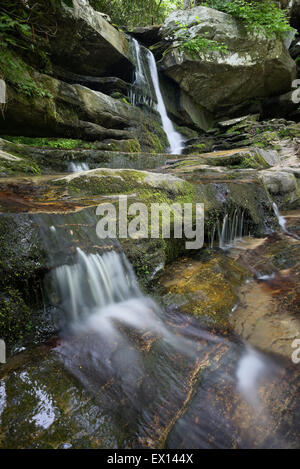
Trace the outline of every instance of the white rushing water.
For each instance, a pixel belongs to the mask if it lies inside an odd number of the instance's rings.
[[[133,44],[133,51],[136,65],[135,70],[135,77],[134,84],[144,86],[145,84],[147,85],[149,89],[149,94],[150,92],[150,86],[148,82],[147,76],[143,66],[142,57],[142,52],[141,47],[139,43],[136,39],[132,38]]]
[[[222,226],[220,226],[219,222],[213,227],[211,235],[210,243],[210,247],[213,248],[214,246],[215,238],[218,238],[219,249],[227,249],[234,246],[237,241],[241,240],[244,235],[246,230],[245,223],[245,212],[237,209],[230,216],[227,212],[223,218]]]
[[[160,87],[158,72],[156,62],[154,56],[151,51],[141,47],[137,40],[133,39],[133,50],[136,66],[134,85],[131,94],[131,101],[133,105],[140,103],[146,103],[152,107],[154,98],[157,103],[156,108],[161,118],[163,128],[167,136],[170,148],[170,153],[180,155],[184,146],[184,141],[180,133],[176,131],[172,122],[168,116],[166,108]],[[148,64],[149,70],[145,69]],[[153,95],[154,92],[155,98]]]
[[[184,335],[178,334],[178,328],[173,328],[167,312],[162,310],[152,298],[143,295],[139,287],[133,269],[124,255],[111,251],[104,254],[86,254],[78,247],[76,262],[71,265],[63,265],[55,269],[54,273],[60,290],[61,306],[70,315],[69,328],[71,332],[71,338],[66,335],[59,349],[59,353],[68,369],[91,392],[98,393],[103,379],[114,384],[107,389],[107,405],[113,404],[116,397],[127,401],[133,415],[141,419],[147,426],[148,418],[152,425],[153,417],[145,405],[147,398],[145,383],[151,387],[157,399],[167,405],[162,388],[167,385],[174,395],[181,385],[181,376],[176,367],[177,361],[175,357],[179,356],[186,366],[194,365],[201,356],[200,341],[208,341],[203,350],[207,353],[207,347],[221,343],[229,345],[226,339],[211,334],[201,328],[197,322],[183,320],[188,328]],[[262,355],[251,348],[243,349],[231,345],[233,353],[243,352],[228,375],[222,373],[222,381],[234,382],[235,390],[256,409],[264,410],[259,398],[265,379],[274,365]],[[40,387],[38,397],[41,405],[33,420],[46,429],[54,413],[52,403]],[[175,323],[182,329],[181,314]],[[153,369],[153,360],[148,360],[149,356],[155,357]],[[198,423],[192,431],[200,430]]]
[[[262,385],[266,382],[270,376],[273,376],[278,373],[279,368],[275,361],[249,346],[248,346],[239,360],[236,372],[237,384],[238,390],[254,408],[258,411],[261,405],[259,393]]]
[[[68,312],[73,323],[88,316],[95,310],[100,310],[111,304],[118,303],[125,301],[133,297],[139,297],[141,294],[132,269],[125,257],[115,252],[106,253],[101,256],[97,254],[86,255],[80,248],[77,248],[77,263],[72,265],[62,265],[55,270],[55,274],[63,303],[64,310]]]
[[[273,209],[276,216],[278,220],[278,222],[283,232],[287,232],[286,225],[286,221],[284,217],[280,214],[277,204],[274,201],[273,204]]]
[[[54,270],[54,278],[59,289],[62,309],[68,314],[70,327],[76,335],[86,331],[92,331],[101,337],[102,341],[110,340],[118,343],[125,342],[119,325],[125,326],[142,334],[146,331],[159,337],[163,342],[189,354],[188,348],[192,345],[186,339],[180,339],[164,324],[162,311],[153,299],[143,294],[140,289],[133,270],[125,255],[111,251],[102,255],[96,254],[85,254],[81,249],[77,247],[77,263],[70,265],[62,265]],[[124,343],[124,354],[129,344]]]
[[[153,95],[147,74],[147,70],[145,69],[141,45],[139,43],[136,39],[132,38],[132,49],[134,57],[135,65],[135,69],[134,82],[130,94],[130,100],[132,105],[145,104],[153,108]]]
[[[161,116],[162,124],[164,130],[167,136],[170,146],[170,150],[171,154],[181,154],[183,149],[183,139],[180,133],[176,131],[172,122],[168,116],[165,104],[162,95],[159,82],[159,78],[155,59],[151,51],[148,51],[148,58],[151,76],[157,100],[157,110]]]
[[[70,162],[68,168],[69,172],[77,172],[88,171],[89,169],[89,167],[87,163],[78,163]]]
[[[248,402],[255,406],[259,404],[259,395],[258,397],[259,382],[261,378],[264,374],[267,368],[267,365],[264,360],[262,356],[257,352],[251,348],[248,348],[246,352],[239,361],[237,371],[238,388],[240,392],[244,395]]]

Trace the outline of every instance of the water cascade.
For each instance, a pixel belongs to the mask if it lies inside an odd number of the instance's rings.
[[[213,227],[211,234],[210,243],[211,250],[214,246],[214,243],[217,237],[219,248],[223,249],[227,249],[233,246],[237,240],[239,240],[246,235],[245,216],[245,212],[237,209],[231,214],[225,213],[222,224],[221,226],[219,222]]]
[[[112,251],[102,255],[96,254],[85,254],[81,249],[77,247],[77,263],[70,265],[64,265],[57,267],[54,271],[54,280],[60,293],[60,305],[69,318],[69,323],[75,334],[83,330],[91,330],[104,338],[112,340],[120,340],[120,332],[117,324],[128,325],[131,329],[142,332],[146,330],[158,335],[178,349],[182,349],[185,343],[178,339],[164,324],[162,320],[162,312],[156,303],[149,297],[144,296],[139,287],[133,270],[125,255]]]
[[[287,232],[286,225],[286,221],[284,217],[280,214],[279,209],[276,203],[274,201],[273,203],[273,209],[276,216],[278,220],[278,222],[283,232]]]
[[[150,100],[152,103],[151,97],[153,94],[152,88],[154,91],[154,96],[157,104],[156,108],[161,118],[163,128],[167,136],[170,147],[169,150],[171,154],[181,154],[184,145],[183,143],[183,139],[180,133],[176,131],[172,122],[168,116],[166,108],[160,87],[157,66],[154,56],[151,51],[146,49],[146,62],[149,68],[149,74],[148,72],[143,55],[143,50],[137,41],[133,39],[134,54],[136,61],[136,69],[134,85],[131,97],[132,104],[136,104],[138,95],[134,91],[135,88],[145,90],[145,94],[142,93],[138,99],[146,102]]]
[[[87,163],[78,163],[71,162],[68,166],[68,171],[71,172],[79,172],[88,171],[90,169]]]
[[[147,62],[146,58],[143,53],[146,49],[142,49],[139,43],[136,39],[132,38],[132,51],[135,63],[135,68],[134,81],[130,91],[130,100],[131,104],[135,106],[141,104],[147,105],[152,108],[154,105],[153,101],[154,99],[154,91],[150,85],[150,76],[148,76],[148,71],[145,65]]]

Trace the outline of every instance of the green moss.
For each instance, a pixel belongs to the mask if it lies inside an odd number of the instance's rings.
[[[27,96],[35,96],[45,98],[51,98],[52,96],[48,89],[40,86],[40,85],[33,77],[33,72],[29,66],[19,57],[7,47],[0,47],[0,74],[8,84],[12,86],[15,90]]]
[[[118,172],[116,169],[111,175],[104,171],[102,174],[100,169],[95,176],[92,175],[76,177],[74,178],[68,183],[64,180],[53,181],[55,185],[68,185],[69,194],[77,194],[81,193],[87,195],[97,195],[120,194],[128,194],[140,190],[144,187],[143,182],[145,176],[142,173],[132,170]]]
[[[278,148],[278,143],[282,140],[290,140],[300,137],[300,127],[298,123],[293,123],[285,121],[282,119],[273,119],[269,121],[257,122],[250,118],[248,120],[237,124],[226,131],[226,134],[232,136],[241,134],[245,134],[245,138],[241,144],[249,146],[253,145],[262,148]]]
[[[28,158],[23,158],[17,157],[20,158],[16,161],[12,161],[0,158],[0,176],[3,175],[8,176],[12,175],[25,174],[32,174],[36,175],[41,174],[41,170],[35,161]]]
[[[79,148],[93,149],[97,148],[95,144],[83,141],[78,139],[58,138],[45,138],[35,137],[13,136],[3,136],[3,138],[14,143],[19,144],[23,144],[31,146],[40,147],[47,147],[60,149],[64,149],[69,150]]]
[[[147,130],[145,132],[144,139],[147,145],[152,148],[153,153],[163,153],[164,151],[164,147],[160,140],[158,136]]]
[[[141,142],[141,147],[142,151],[154,153],[164,153],[169,144],[167,137],[165,133],[162,128],[161,123],[158,122],[153,120],[148,120],[146,124],[142,124],[141,130],[141,134],[139,138],[140,144]]]
[[[229,322],[229,318],[232,308],[236,302],[237,298],[235,292],[235,288],[243,282],[247,273],[244,269],[239,266],[234,260],[220,256],[212,256],[204,250],[202,250],[195,255],[188,258],[184,258],[170,265],[162,275],[160,282],[162,286],[164,295],[163,300],[165,304],[178,304],[178,309],[185,314],[191,314],[197,317],[205,324],[213,325],[222,329],[230,327]]]
[[[119,140],[121,141],[116,140],[108,141],[106,145],[105,149],[111,151],[118,151],[126,153],[136,153],[141,152],[141,146],[138,140],[136,139],[129,139],[127,140]]]
[[[251,154],[242,154],[240,160],[233,161],[226,165],[228,168],[237,169],[248,169],[250,168],[255,169],[268,168],[268,166],[264,159],[258,154],[253,154],[249,153]]]
[[[128,139],[129,151],[129,152],[134,153],[139,152],[141,151],[141,147],[139,141],[136,139],[130,139],[129,141]]]
[[[7,288],[0,293],[0,337],[4,339],[9,347],[10,346],[21,341],[32,329],[31,312],[30,310],[24,301],[18,290],[11,288]]]
[[[15,284],[20,285],[20,283],[25,284],[29,278],[34,278],[37,270],[45,261],[45,253],[41,248],[37,233],[36,228],[29,223],[25,215],[6,215],[0,214],[0,283],[9,284]]]

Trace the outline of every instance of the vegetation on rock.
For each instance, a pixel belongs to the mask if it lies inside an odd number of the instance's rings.
[[[286,11],[279,8],[273,0],[210,0],[206,0],[206,1],[200,3],[229,14],[241,20],[250,31],[261,33],[264,33],[268,36],[280,35],[281,34],[291,30]]]

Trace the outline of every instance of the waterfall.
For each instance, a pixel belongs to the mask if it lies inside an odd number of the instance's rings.
[[[156,108],[161,118],[163,128],[167,136],[170,148],[169,147],[170,154],[182,154],[183,145],[183,139],[180,133],[176,131],[172,122],[168,116],[166,108],[160,88],[158,72],[156,62],[154,56],[150,50],[147,50],[147,61],[149,69],[149,78],[148,76],[143,59],[141,45],[133,38],[133,46],[136,65],[135,79],[131,97],[131,101],[134,106],[137,102],[137,95],[134,90],[139,88],[143,90],[142,101],[150,100],[154,90],[154,97],[157,103]]]
[[[181,154],[183,147],[183,140],[181,135],[176,131],[172,122],[168,116],[164,101],[162,95],[160,88],[159,82],[159,78],[155,59],[151,51],[148,52],[148,57],[151,76],[156,95],[157,101],[157,110],[161,117],[163,128],[167,136],[170,146],[170,150],[171,154]]]
[[[245,215],[244,211],[243,211],[237,209],[230,215],[227,213],[224,215],[221,228],[219,222],[214,225],[211,232],[210,243],[210,248],[213,249],[214,245],[215,238],[217,237],[220,250],[221,249],[227,249],[233,246],[237,240],[240,240],[245,234],[245,222],[244,224]]]
[[[74,322],[89,315],[91,311],[102,309],[110,304],[117,303],[128,300],[132,297],[140,297],[141,295],[132,269],[126,258],[113,251],[102,255],[96,254],[87,255],[79,248],[77,248],[77,263],[72,265],[63,265],[55,269],[54,273],[60,293],[63,308],[69,315]]]
[[[132,50],[134,58],[135,64],[135,68],[134,81],[130,91],[130,100],[132,105],[145,104],[152,108],[153,106],[154,93],[151,88],[147,72],[145,65],[146,60],[144,60],[143,53],[142,49],[139,43],[136,39],[132,38]]]
[[[73,332],[77,335],[83,332],[92,332],[100,336],[102,341],[113,341],[124,344],[124,353],[130,346],[120,328],[125,326],[142,334],[146,332],[159,336],[165,342],[179,350],[185,350],[187,346],[187,341],[179,338],[165,325],[162,316],[162,311],[153,299],[143,295],[139,287],[133,270],[125,255],[112,251],[102,255],[96,254],[86,254],[77,246],[77,263],[70,265],[63,265],[54,269],[53,275],[60,299],[60,306],[65,312],[69,319],[68,323]]]
[[[278,220],[278,222],[283,232],[287,232],[286,225],[286,221],[284,217],[280,214],[277,204],[274,201],[273,204],[273,209],[276,216]]]
[[[87,163],[78,163],[70,162],[68,166],[68,171],[71,172],[77,172],[88,171],[89,169],[89,167]]]

